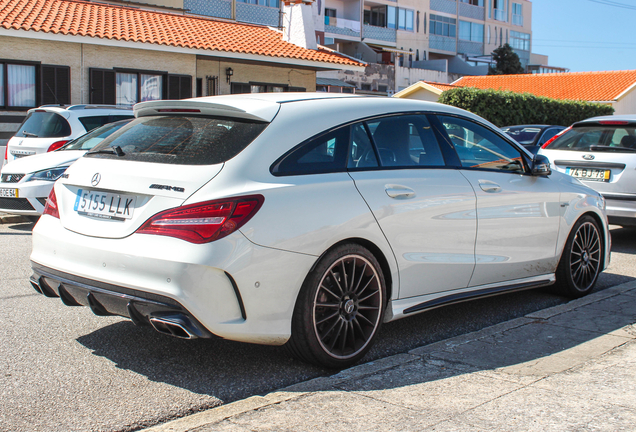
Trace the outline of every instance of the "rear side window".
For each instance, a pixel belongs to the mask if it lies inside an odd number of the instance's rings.
[[[271,170],[272,174],[278,176],[311,174],[335,172],[341,172],[346,170],[347,153],[349,146],[349,134],[350,128],[346,126],[311,139],[297,147],[283,157],[273,165]]]
[[[584,127],[575,127],[553,141],[547,148],[551,150],[569,150],[578,151],[603,150],[633,152],[636,148],[636,127],[632,126],[618,127],[596,126],[588,126]]]
[[[71,128],[66,119],[57,113],[42,111],[37,111],[28,114],[15,136],[20,137],[46,138],[63,137],[69,136],[71,133]]]
[[[198,116],[150,116],[136,119],[104,140],[85,156],[104,158],[170,164],[197,165],[209,165],[222,163],[234,157],[244,149],[267,127],[267,123],[240,119],[218,118]],[[124,154],[120,157],[114,152],[109,152],[107,148],[119,146]]]
[[[124,126],[128,122],[123,122],[119,123],[112,123],[90,132],[72,141],[61,149],[63,150],[90,150],[110,135]]]
[[[132,119],[133,115],[131,114],[127,116],[121,115],[108,115],[98,116],[80,117],[79,120],[85,128],[87,132],[104,125],[110,123],[121,120],[128,119]]]

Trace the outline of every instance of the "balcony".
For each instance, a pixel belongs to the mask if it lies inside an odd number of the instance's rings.
[[[443,12],[456,15],[457,13],[457,4],[456,0],[430,0],[430,7],[432,11]]]
[[[508,20],[507,11],[498,9],[494,9],[494,19],[498,21],[507,22],[508,22]]]
[[[462,54],[475,55],[479,56],[484,55],[484,44],[479,42],[475,42],[469,41],[459,40],[458,45],[458,53]]]
[[[240,2],[236,2],[236,20],[239,21],[271,26],[274,27],[278,27],[279,23],[279,16],[280,10],[277,8],[271,7]]]
[[[456,38],[449,37],[436,35],[430,35],[429,40],[429,48],[431,49],[445,51],[449,52],[456,53],[457,42]]]
[[[391,28],[372,26],[364,23],[363,30],[363,35],[365,40],[369,39],[387,42],[394,44],[396,43],[396,30]]]
[[[475,19],[480,20],[485,20],[485,8],[483,7],[461,2],[459,5],[459,15],[463,17]]]
[[[325,16],[325,27],[324,29],[325,33],[328,33],[351,37],[360,38],[361,34],[360,33],[361,28],[360,21],[356,21],[342,18],[336,18]]]

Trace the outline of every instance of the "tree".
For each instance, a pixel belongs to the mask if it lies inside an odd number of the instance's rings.
[[[525,73],[524,69],[521,64],[518,56],[510,45],[507,43],[493,51],[493,59],[496,63],[495,67],[489,67],[488,75],[497,75],[520,74]]]

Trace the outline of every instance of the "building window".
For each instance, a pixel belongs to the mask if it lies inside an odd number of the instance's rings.
[[[231,94],[254,93],[284,92],[305,92],[306,88],[289,86],[284,84],[264,83],[245,83],[231,82]]]
[[[279,8],[279,0],[235,0],[238,2],[257,5],[264,6]]]
[[[398,29],[400,30],[413,31],[414,10],[405,9],[399,8],[397,9],[398,15]]]
[[[512,22],[514,25],[523,26],[523,8],[522,4],[513,2],[512,5]]]
[[[514,31],[510,31],[510,45],[515,49],[526,51],[530,51],[530,34],[523,33]]]
[[[337,18],[336,17],[337,12],[336,9],[325,8],[325,17]]]
[[[483,43],[484,41],[484,25],[471,22],[461,21],[459,23],[459,39],[469,41]]]
[[[451,37],[456,37],[456,19],[446,17],[432,14],[430,16],[430,34]]]
[[[396,8],[392,6],[387,6],[387,28],[396,29],[397,27],[397,8]]]
[[[507,6],[508,0],[493,0],[494,19],[499,21],[508,22],[508,13]]]
[[[70,104],[70,67],[66,66],[42,65],[41,68],[41,105],[54,104]]]
[[[155,72],[127,70],[108,70],[91,68],[89,77],[90,81],[90,94],[89,99],[91,104],[109,104],[129,106],[139,102],[163,99],[182,99],[192,97],[192,77],[188,75],[171,75],[164,72]]]
[[[387,10],[387,6],[379,6],[377,7],[371,7],[370,9],[364,10],[364,24],[379,27],[387,27],[386,20]]]
[[[36,106],[36,98],[37,90],[36,85],[37,69],[37,65],[31,64],[7,63],[0,63],[0,104],[5,107],[10,108],[31,108]]]
[[[483,7],[484,5],[484,0],[461,0],[461,2],[477,6]]]

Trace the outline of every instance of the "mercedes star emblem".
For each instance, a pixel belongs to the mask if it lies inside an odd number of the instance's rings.
[[[97,173],[95,173],[92,178],[91,183],[92,186],[97,186],[99,183],[101,179],[101,174]]]

